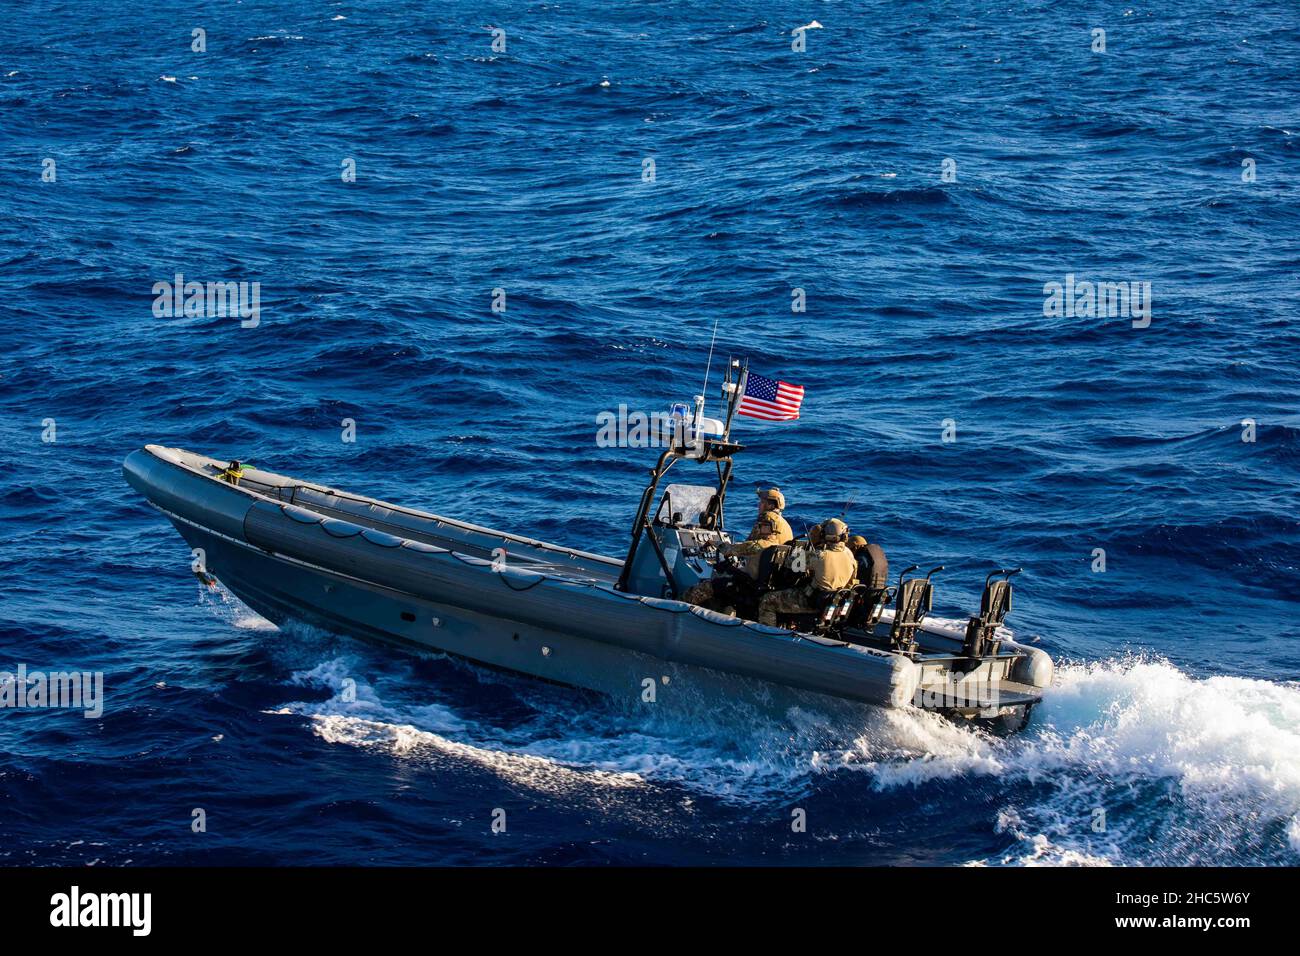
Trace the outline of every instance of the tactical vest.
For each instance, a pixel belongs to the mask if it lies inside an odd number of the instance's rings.
[[[813,574],[812,587],[822,590],[837,590],[851,585],[856,579],[857,561],[851,552],[840,542],[823,550],[815,552],[810,561],[810,569]]]
[[[778,544],[788,544],[793,541],[794,535],[791,527],[779,510],[771,510],[763,516],[773,523],[775,530],[775,536]]]

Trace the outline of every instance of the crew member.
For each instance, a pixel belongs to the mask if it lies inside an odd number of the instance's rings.
[[[752,579],[756,579],[760,554],[768,547],[789,544],[794,536],[788,521],[781,515],[785,505],[785,497],[777,487],[757,490],[759,512],[748,536],[744,541],[730,544],[720,549],[723,557],[746,558],[743,570]],[[721,596],[718,592],[724,582],[710,578],[696,584],[682,594],[681,599],[689,603],[707,607]]]
[[[848,541],[848,546],[855,556],[858,567],[858,581],[873,590],[879,590],[887,587],[888,575],[888,563],[883,549],[877,543],[869,543],[863,535],[852,535]]]
[[[745,558],[743,570],[751,579],[756,579],[760,555],[766,549],[783,543],[776,522],[770,517],[770,513],[760,515],[749,537],[744,541],[725,546],[722,550],[723,557]],[[710,608],[712,601],[719,597],[718,591],[727,576],[725,572],[721,575],[715,570],[714,577],[706,579],[689,588],[680,598],[686,602]]]
[[[807,585],[772,592],[762,597],[759,604],[758,622],[763,624],[776,626],[778,613],[805,613],[819,611],[830,594],[856,583],[857,563],[845,543],[848,536],[847,526],[839,518],[832,518],[821,525],[823,548],[812,552],[808,562],[811,580]]]
[[[759,511],[758,519],[747,540],[755,540],[760,534],[759,524],[765,516],[775,527],[778,538],[777,544],[789,544],[794,538],[793,531],[782,513],[785,506],[785,497],[778,488],[758,489]]]
[[[745,569],[751,578],[757,578],[758,558],[762,551],[774,545],[788,545],[794,537],[791,527],[782,514],[786,499],[777,487],[758,490],[759,513],[754,525],[745,541],[725,546],[722,550],[723,555],[748,558]]]

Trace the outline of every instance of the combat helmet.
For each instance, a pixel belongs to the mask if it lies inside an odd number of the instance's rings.
[[[822,524],[822,529],[826,544],[843,541],[848,536],[848,527],[840,518],[830,518]]]

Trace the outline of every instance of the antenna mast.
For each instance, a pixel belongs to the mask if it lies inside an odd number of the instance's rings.
[[[715,344],[718,325],[720,318],[720,311],[715,317],[715,322],[713,327],[703,386],[701,391],[703,396],[707,396],[707,389],[709,377],[711,369],[711,362]]]

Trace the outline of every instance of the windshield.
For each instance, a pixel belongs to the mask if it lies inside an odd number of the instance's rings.
[[[716,487],[681,484],[670,484],[666,488],[655,518],[657,523],[679,527],[700,525],[702,516],[707,512],[709,503],[717,492]]]

